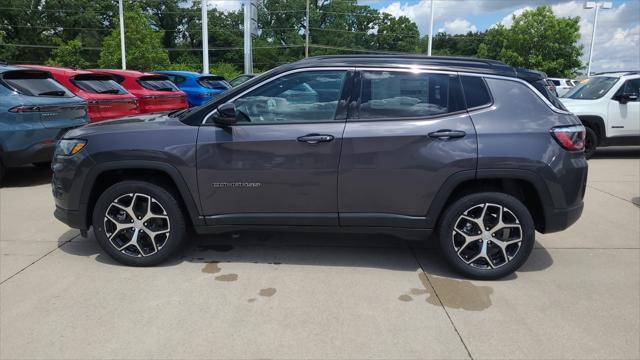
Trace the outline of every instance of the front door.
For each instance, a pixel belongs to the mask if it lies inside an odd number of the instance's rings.
[[[236,107],[237,124],[225,127],[209,124],[201,127],[197,145],[198,179],[202,206],[209,225],[238,224],[300,225],[337,225],[337,171],[346,116],[344,110],[346,92],[343,88],[348,76],[347,70],[317,70],[293,72],[273,78],[232,100]]]
[[[609,126],[608,133],[610,137],[625,136],[640,136],[640,101],[637,99],[629,101],[623,104],[616,100],[610,99],[608,103]],[[628,80],[622,85],[616,93],[616,95],[620,95],[624,93],[631,94],[640,94],[640,78]]]

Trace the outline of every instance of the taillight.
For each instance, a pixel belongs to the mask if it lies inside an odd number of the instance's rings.
[[[586,132],[584,127],[581,125],[575,125],[571,126],[554,127],[550,131],[552,136],[558,143],[563,149],[570,151],[580,151],[584,150]]]

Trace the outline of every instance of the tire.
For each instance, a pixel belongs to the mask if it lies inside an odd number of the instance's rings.
[[[6,169],[1,161],[0,162],[0,187],[2,184],[2,182],[6,173]]]
[[[598,142],[598,137],[595,131],[589,127],[585,127],[586,132],[585,145],[585,156],[587,159],[591,158],[594,154],[596,150]]]
[[[94,234],[100,246],[115,260],[125,265],[132,266],[151,266],[159,264],[165,261],[177,252],[186,239],[186,222],[180,205],[175,195],[158,185],[143,181],[128,180],[114,184],[101,194],[95,205],[92,218]]]
[[[465,277],[481,280],[489,280],[498,279],[511,274],[521,267],[529,256],[533,248],[535,240],[535,226],[529,211],[519,200],[507,194],[495,192],[483,192],[465,196],[457,200],[446,209],[441,219],[438,230],[440,250],[445,259],[454,270]],[[497,222],[498,218],[506,226],[502,227]],[[485,229],[479,228],[481,223]]]

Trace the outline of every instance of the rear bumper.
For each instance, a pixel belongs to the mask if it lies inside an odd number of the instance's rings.
[[[554,208],[545,210],[545,220],[544,229],[540,229],[542,233],[551,233],[561,231],[566,229],[576,222],[580,217],[583,210],[584,204],[581,200],[579,204],[572,207],[561,209]]]
[[[8,167],[14,167],[32,163],[43,162],[51,162],[55,145],[52,141],[51,143],[37,143],[25,149],[15,151],[3,152],[2,155],[2,162]]]

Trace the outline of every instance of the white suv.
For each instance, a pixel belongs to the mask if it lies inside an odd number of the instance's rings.
[[[555,78],[548,78],[554,85],[559,98],[560,97],[561,97],[567,93],[575,86],[572,80],[571,79]]]
[[[561,99],[562,103],[572,112],[579,117],[586,128],[585,156],[590,157],[598,146],[629,145],[640,145],[640,103],[639,99],[640,87],[640,71],[628,72],[602,73],[588,78],[572,89]]]

